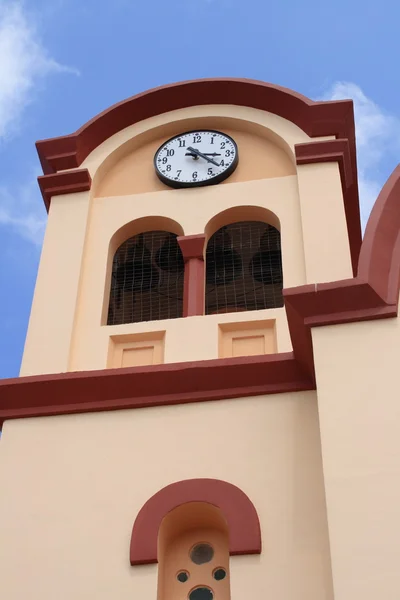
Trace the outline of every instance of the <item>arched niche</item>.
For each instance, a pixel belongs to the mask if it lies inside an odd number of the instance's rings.
[[[230,596],[229,565],[229,530],[227,522],[220,508],[205,502],[188,502],[174,509],[165,516],[159,528],[157,553],[158,557],[158,600],[173,600],[178,597],[184,596],[190,598],[193,590],[201,590],[212,599],[229,600]]]
[[[170,189],[158,179],[154,171],[153,162],[154,155],[160,145],[168,138],[179,133],[196,129],[213,129],[223,131],[234,138],[239,147],[239,164],[235,172],[223,184],[253,180],[294,175],[296,171],[294,156],[289,144],[271,129],[258,123],[248,120],[231,117],[200,117],[176,120],[149,129],[133,137],[111,152],[97,170],[93,178],[92,195],[96,197],[109,197],[160,191],[165,191]]]

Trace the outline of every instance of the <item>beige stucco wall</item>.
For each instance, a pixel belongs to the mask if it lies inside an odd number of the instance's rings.
[[[322,449],[331,547],[335,600],[363,599],[372,600],[383,596],[389,600],[398,600],[400,593],[400,571],[399,567],[400,547],[400,413],[398,372],[400,361],[400,319],[388,319],[313,329],[313,338],[317,380]]]
[[[32,305],[21,368],[20,375],[26,375],[67,371],[81,274],[81,269],[88,224],[90,199],[88,191],[54,197],[51,203]]]
[[[167,322],[154,322],[111,327],[104,326],[111,263],[110,240],[126,224],[143,217],[166,217],[173,220],[185,235],[208,232],[207,224],[219,213],[236,206],[254,206],[268,209],[279,219],[282,239],[284,286],[289,287],[350,276],[351,269],[339,173],[336,163],[301,166],[298,175],[290,174],[295,167],[294,145],[311,139],[294,124],[273,114],[249,108],[220,105],[193,107],[156,116],[131,126],[111,137],[92,152],[81,166],[89,169],[93,179],[92,192],[53,198],[22,368],[21,375],[26,375],[86,369],[106,368],[110,336],[165,329],[165,362],[217,358],[218,326],[226,318],[220,315]],[[132,161],[148,159],[148,147],[182,128],[194,127],[196,123],[225,127],[241,136],[243,143],[240,159],[244,166],[237,179],[231,178],[223,185],[195,189],[172,190],[166,187],[152,191],[136,189],[131,194],[95,197],[108,191],[127,192],[127,170]],[[277,351],[283,352],[291,349],[284,311],[251,311],[237,320],[277,318]],[[264,179],[248,173],[254,157],[251,141],[268,149],[269,157]],[[184,335],[190,336],[191,344],[183,344]]]
[[[330,568],[315,391],[166,407],[9,421],[5,423],[0,446],[0,525],[1,533],[0,554],[2,595],[9,600],[23,600],[27,593],[32,600],[133,599],[152,600],[156,598],[157,565],[133,567],[129,565],[129,543],[133,521],[144,502],[161,488],[175,481],[196,477],[219,478],[238,486],[252,499],[260,518],[264,551],[258,556],[233,557],[230,561],[232,599],[247,598],[250,588],[252,600],[300,598],[311,600],[331,600]]]

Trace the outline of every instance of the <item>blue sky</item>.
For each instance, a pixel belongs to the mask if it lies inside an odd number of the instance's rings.
[[[313,98],[331,99],[352,97],[355,101],[362,214],[364,222],[380,188],[400,158],[400,71],[398,67],[400,48],[398,29],[400,6],[397,0],[337,0],[333,4],[314,0],[282,0],[278,2],[263,0],[46,0],[0,1],[0,378],[18,376],[46,217],[36,182],[40,169],[34,145],[36,140],[70,133],[96,114],[116,102],[151,87],[180,80],[224,76],[255,78],[286,86]]]

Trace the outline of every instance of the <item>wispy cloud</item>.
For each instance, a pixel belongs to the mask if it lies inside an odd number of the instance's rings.
[[[37,188],[36,173],[32,171],[31,175],[24,183],[17,185],[13,188],[13,194],[6,186],[0,186],[0,226],[6,226],[10,227],[24,239],[40,247],[43,239],[46,221],[45,212],[41,203]]]
[[[0,0],[0,143],[5,144],[11,137],[23,132],[22,119],[25,110],[35,97],[35,90],[39,82],[52,74],[68,72],[78,74],[76,70],[59,64],[49,55],[40,38],[32,14],[28,15],[21,2]],[[36,177],[32,177],[25,185],[13,186],[12,190],[0,186],[0,225],[11,227],[27,240],[40,244],[43,236],[44,223],[41,208],[34,206],[37,202]]]
[[[386,177],[387,169],[385,165],[394,161],[395,155],[399,156],[400,150],[400,119],[393,115],[389,114],[371,99],[367,97],[359,86],[351,82],[336,82],[320,99],[328,100],[352,99],[354,103],[358,166],[361,216],[364,227],[374,203]]]

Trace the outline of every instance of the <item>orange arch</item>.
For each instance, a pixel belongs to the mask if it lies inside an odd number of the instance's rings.
[[[130,548],[130,561],[132,565],[157,563],[157,543],[159,528],[164,517],[172,510],[184,504],[192,502],[203,502],[211,504],[221,510],[228,525],[229,531],[229,550],[231,555],[254,554],[261,554],[261,534],[259,520],[255,507],[245,493],[239,488],[225,481],[213,479],[191,479],[170,484],[159,491],[146,502],[137,515],[132,532]]]

